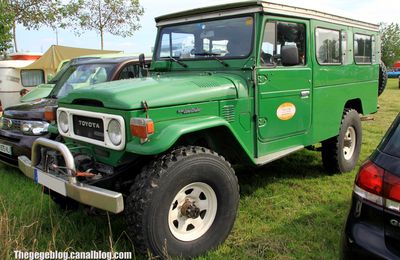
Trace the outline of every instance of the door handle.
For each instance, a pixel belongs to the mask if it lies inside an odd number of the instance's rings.
[[[301,91],[300,93],[300,97],[303,98],[309,98],[310,94],[310,91],[306,90],[307,91]]]

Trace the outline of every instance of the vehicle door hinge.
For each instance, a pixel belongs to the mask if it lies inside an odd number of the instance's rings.
[[[267,122],[265,118],[258,118],[258,127],[264,127],[265,126]]]

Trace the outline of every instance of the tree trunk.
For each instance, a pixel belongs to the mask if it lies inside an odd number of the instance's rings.
[[[104,45],[103,40],[104,40],[103,37],[103,31],[101,28],[100,32],[101,40],[101,50],[103,50],[103,43]]]
[[[14,51],[17,52],[18,52],[17,44],[16,35],[16,21],[14,21],[13,26],[13,33],[14,47]]]

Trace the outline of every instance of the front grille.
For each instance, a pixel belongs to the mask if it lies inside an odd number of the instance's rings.
[[[87,117],[85,116],[73,115],[73,128],[74,134],[80,136],[100,141],[104,141],[104,127],[103,120],[99,118]]]
[[[20,130],[20,125],[21,127],[22,121],[20,120],[12,119],[12,124],[11,129],[14,130]]]

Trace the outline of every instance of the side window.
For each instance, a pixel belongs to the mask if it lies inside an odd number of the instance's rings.
[[[317,28],[316,31],[316,54],[317,60],[319,64],[328,64],[326,65],[335,64],[341,64],[340,37],[340,31],[336,30]]]
[[[372,37],[367,35],[358,34],[354,34],[354,59],[356,64],[371,64],[372,60]]]
[[[120,73],[119,78],[121,80],[125,79],[129,79],[133,78],[138,77],[139,73],[139,67],[138,65],[130,64],[122,68],[122,69]]]
[[[271,21],[266,23],[264,32],[263,41],[261,47],[260,58],[260,62],[262,66],[282,66],[282,59],[281,55],[282,49],[288,46],[295,46],[290,48],[294,50],[294,52],[298,57],[298,63],[294,65],[305,65],[306,43],[306,32],[304,24],[287,22],[279,22]]]
[[[22,70],[21,73],[21,82],[24,87],[31,87],[36,86],[45,82],[44,79],[44,72],[41,70]]]

